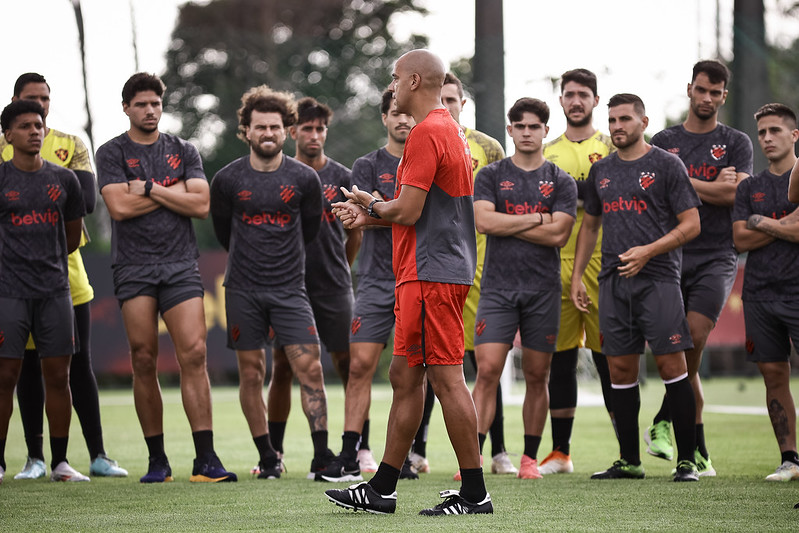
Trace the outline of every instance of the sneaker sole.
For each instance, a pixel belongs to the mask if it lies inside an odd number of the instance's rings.
[[[59,476],[57,477],[51,477],[49,481],[56,482],[88,482],[91,480],[88,478],[74,478],[70,476]]]
[[[320,474],[319,479],[324,481],[331,482],[350,482],[363,481],[363,477],[360,475],[348,475],[350,474],[339,477],[333,477],[321,475]]]
[[[140,483],[145,484],[161,483],[170,482],[174,481],[174,478],[172,476],[168,476],[162,480],[146,480],[140,479]]]
[[[329,501],[334,504],[345,509],[350,510],[354,512],[362,511],[367,512],[373,514],[382,514],[380,515],[389,514],[393,514],[393,512],[389,512],[370,509],[359,507],[352,504],[348,504],[341,502],[330,496],[326,495]]]
[[[202,475],[192,475],[189,479],[190,482],[210,483],[225,482],[234,482],[238,480],[230,475],[217,478],[212,478]]]
[[[651,455],[665,460],[670,461],[673,459],[673,451],[670,455],[663,452],[658,452],[652,449],[651,446],[652,442],[648,432],[644,432],[643,438],[647,446],[646,452]]]
[[[128,473],[127,472],[123,473],[103,473],[92,471],[90,469],[90,475],[93,476],[100,477],[123,478],[128,477]]]

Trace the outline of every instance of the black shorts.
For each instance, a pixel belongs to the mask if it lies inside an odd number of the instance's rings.
[[[70,295],[67,290],[64,294],[47,298],[25,299],[0,297],[0,333],[2,337],[0,344],[0,357],[19,359],[23,358],[29,334],[33,336],[39,356],[48,357],[71,355],[75,352],[75,335],[74,312]]]
[[[686,319],[680,288],[677,282],[658,281],[638,276],[627,278],[615,274],[600,280],[599,305],[600,334],[603,353],[608,356],[616,356],[643,353],[647,341],[654,355],[661,355],[691,349],[693,345]]]
[[[172,263],[145,265],[118,265],[113,268],[113,278],[115,294],[121,306],[125,301],[140,296],[147,296],[157,299],[158,310],[162,314],[183,302],[196,297],[203,297],[204,291],[197,261],[192,260]]]
[[[354,343],[358,342],[386,344],[395,325],[395,292],[396,284],[394,280],[386,280],[364,277],[359,279],[353,315],[350,327],[349,343]]]
[[[351,323],[353,303],[352,290],[337,294],[309,295],[319,338],[328,352],[345,352],[349,350],[349,331]]]
[[[255,350],[265,348],[269,343],[269,331],[270,327],[274,330],[278,344],[282,346],[291,345],[320,344],[310,303],[305,288],[286,290],[254,291],[225,290],[225,299],[228,341],[228,347],[235,350]]]
[[[725,253],[712,256],[694,253],[684,253],[682,261],[681,288],[686,312],[691,311],[697,312],[716,322],[732,289],[737,273],[737,255],[733,253]]]
[[[560,319],[561,291],[497,291],[484,289],[481,293],[475,324],[475,346],[488,343],[513,344],[517,328],[520,332],[522,347],[551,354],[555,349]]]
[[[779,301],[754,301],[744,300],[743,305],[746,334],[746,340],[747,360],[753,362],[783,362],[789,360],[791,352],[791,341],[795,347],[799,345],[799,301],[793,300]]]

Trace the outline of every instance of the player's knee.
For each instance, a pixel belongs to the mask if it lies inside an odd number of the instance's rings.
[[[131,347],[131,362],[134,373],[140,376],[147,375],[155,375],[157,372],[157,354],[148,347],[142,346]]]
[[[204,371],[206,366],[206,344],[204,339],[200,338],[189,344],[178,356],[179,364],[182,372],[190,371],[194,372],[199,371]]]
[[[309,362],[296,370],[296,375],[301,384],[318,384],[323,382],[323,369],[320,361],[317,359]]]

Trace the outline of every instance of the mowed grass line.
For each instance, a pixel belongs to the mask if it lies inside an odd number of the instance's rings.
[[[214,387],[215,447],[227,468],[239,474],[239,483],[205,485],[188,483],[194,452],[178,389],[164,389],[166,445],[176,482],[162,485],[141,485],[137,479],[146,472],[146,450],[136,418],[130,391],[103,391],[101,398],[107,452],[132,474],[128,479],[93,478],[90,483],[56,484],[45,480],[15,481],[13,476],[24,463],[25,449],[17,410],[12,418],[5,455],[8,466],[6,481],[0,486],[0,531],[317,531],[368,530],[391,531],[609,531],[797,531],[799,512],[792,507],[799,499],[799,483],[768,483],[762,479],[778,465],[779,453],[767,416],[706,413],[705,420],[708,445],[719,476],[690,484],[674,484],[669,473],[674,464],[647,455],[642,441],[641,452],[648,479],[640,481],[590,481],[590,473],[609,467],[619,452],[605,410],[601,407],[579,407],[572,445],[576,473],[523,482],[510,476],[487,475],[487,484],[495,503],[495,516],[425,518],[417,516],[419,510],[437,503],[439,490],[459,487],[450,477],[458,466],[446,436],[439,406],[434,413],[427,452],[433,471],[417,481],[400,481],[398,510],[394,516],[378,516],[344,511],[327,502],[322,491],[335,485],[305,480],[312,454],[308,425],[301,411],[298,390],[293,397],[293,410],[286,436],[286,463],[289,471],[278,481],[253,480],[248,471],[258,460],[233,387]],[[765,393],[760,379],[706,379],[705,398],[709,405],[763,406]],[[372,404],[372,447],[378,460],[383,450],[390,393],[388,385],[376,386]],[[330,446],[338,453],[343,417],[343,393],[340,385],[329,386]],[[523,443],[520,405],[508,405],[505,412],[507,449],[520,455]],[[660,403],[663,388],[658,380],[650,380],[642,390],[641,431],[645,428]],[[77,420],[74,416],[69,456],[73,466],[88,474],[88,458]],[[544,457],[551,446],[547,427],[539,456]],[[597,383],[584,383],[580,391],[599,392]],[[484,448],[487,456],[491,453],[490,439]]]

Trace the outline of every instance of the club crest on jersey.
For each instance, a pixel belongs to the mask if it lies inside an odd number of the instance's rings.
[[[56,184],[49,184],[47,187],[47,193],[51,200],[54,202],[58,200],[62,193],[60,186]]]
[[[717,161],[723,158],[726,154],[726,145],[712,145],[710,152],[711,156]]]
[[[476,171],[480,163],[478,159],[472,158],[471,160],[473,172]]]
[[[384,173],[379,176],[380,181],[383,183],[391,183],[393,182],[395,177],[394,174],[388,173]]]
[[[294,189],[295,185],[281,185],[280,197],[284,202],[288,204],[290,200],[294,197],[295,193]]]
[[[503,191],[512,191],[514,186],[514,183],[510,181],[506,180],[505,180],[501,182],[500,183],[500,189]]]
[[[655,180],[655,172],[641,172],[639,179],[639,184],[643,190],[648,190]]]
[[[331,203],[337,196],[339,191],[334,185],[330,184],[326,184],[323,193],[326,199]]]
[[[67,160],[67,159],[69,155],[69,151],[63,148],[58,148],[55,152],[56,157],[63,162]]]
[[[602,154],[594,152],[588,156],[588,158],[591,164],[592,164],[603,158]]]
[[[173,170],[177,170],[181,163],[181,159],[178,154],[166,154],[167,163]]]
[[[539,181],[539,189],[541,193],[545,198],[549,198],[554,190],[554,185],[552,181]]]
[[[599,181],[599,188],[602,189],[606,189],[609,185],[611,180],[607,178],[604,178]]]

